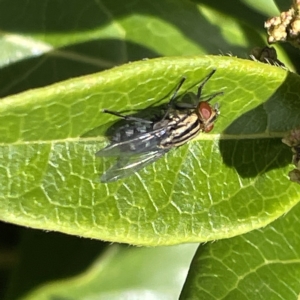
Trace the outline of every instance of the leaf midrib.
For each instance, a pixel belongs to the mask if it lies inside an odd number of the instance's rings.
[[[204,140],[202,141],[225,140],[237,140],[250,139],[257,140],[255,139],[278,138],[282,138],[289,132],[276,132],[272,133],[268,132],[263,132],[265,133],[247,134],[207,134],[203,133],[193,139],[193,141]],[[69,142],[102,142],[108,139],[104,136],[98,136],[96,137],[88,137],[82,138],[78,137],[74,138],[59,139],[49,140],[39,140],[25,141],[21,141],[10,143],[0,143],[0,146],[13,145],[23,145],[46,144],[64,143]]]

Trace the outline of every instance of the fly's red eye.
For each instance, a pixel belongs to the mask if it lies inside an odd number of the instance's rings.
[[[205,121],[209,119],[210,118],[212,114],[212,110],[210,105],[206,102],[200,102],[198,110],[200,115]]]

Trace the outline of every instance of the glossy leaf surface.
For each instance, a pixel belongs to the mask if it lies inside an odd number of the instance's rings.
[[[299,204],[286,215],[266,227],[241,236],[200,246],[193,260],[189,274],[180,299],[191,299],[195,298],[208,300],[213,299],[297,299],[300,286],[299,279],[300,274],[299,261],[300,254],[299,235],[294,229],[299,227],[299,211],[300,207]]]
[[[1,172],[1,182],[7,182],[2,186],[1,215],[3,220],[29,226],[107,240],[147,245],[170,244],[185,242],[197,242],[233,236],[266,225],[292,207],[299,200],[299,190],[286,178],[291,157],[290,149],[281,143],[280,137],[288,130],[296,126],[299,120],[298,77],[279,68],[259,63],[227,57],[207,57],[165,58],[134,63],[94,75],[80,78],[14,96],[2,100],[0,123],[6,125],[0,129],[2,165]],[[225,95],[219,98],[221,114],[212,134],[203,134],[193,141],[170,153],[156,163],[129,178],[107,185],[99,183],[99,175],[113,162],[95,158],[95,152],[106,144],[105,131],[117,118],[100,112],[102,108],[117,110],[146,110],[158,101],[167,102],[167,98],[183,75],[189,78],[183,87],[187,89],[201,81],[213,67],[218,69],[215,75],[208,83],[204,92],[208,94],[223,90]]]

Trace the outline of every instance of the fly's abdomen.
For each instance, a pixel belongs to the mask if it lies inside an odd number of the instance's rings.
[[[114,134],[111,138],[111,144],[105,148],[97,152],[97,156],[117,156],[121,155],[124,156],[140,154],[142,153],[155,151],[161,149],[159,145],[162,139],[166,136],[167,132],[166,127],[156,126],[160,122],[152,124],[141,124],[135,123],[127,124],[119,128]]]
[[[153,125],[154,124],[145,124],[134,123],[130,124],[126,124],[123,126],[117,129],[111,139],[112,142],[119,143],[132,139],[140,135],[145,134],[152,131]]]

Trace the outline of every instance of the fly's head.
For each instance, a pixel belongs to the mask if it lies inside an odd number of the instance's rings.
[[[213,106],[212,106],[206,101],[200,101],[196,111],[198,115],[198,117],[200,121],[203,125],[203,131],[207,133],[211,131],[212,130],[214,126],[214,122],[215,122],[220,113],[219,114],[218,104],[216,104]]]

